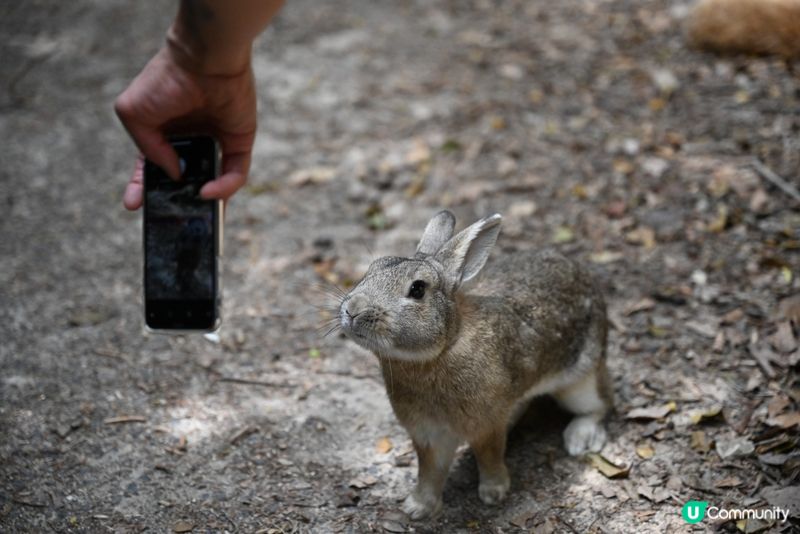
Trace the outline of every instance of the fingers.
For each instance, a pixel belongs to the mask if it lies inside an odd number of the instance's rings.
[[[231,196],[246,183],[247,175],[250,163],[251,153],[248,151],[232,154],[225,154],[223,158],[222,173],[218,178],[204,185],[200,193],[201,197],[208,199],[227,199]]]
[[[126,209],[134,211],[140,208],[143,202],[143,189],[144,183],[143,179],[144,163],[143,157],[139,156],[137,159],[136,166],[132,177],[126,188],[123,200],[123,203]]]
[[[115,103],[115,110],[120,120],[143,155],[148,159],[163,169],[172,179],[180,179],[180,170],[177,154],[168,141],[161,129],[155,126],[143,123],[137,118],[136,105],[129,94],[130,89],[118,97]]]
[[[252,148],[255,137],[255,130],[246,133],[236,134],[224,134],[218,136],[223,154],[221,174],[217,179],[206,184],[201,190],[201,197],[209,199],[214,198],[227,200],[231,196],[246,183],[250,165]]]
[[[161,131],[143,125],[135,124],[126,124],[126,128],[144,156],[161,168],[172,178],[176,180],[180,178],[180,170],[179,159],[174,149]]]

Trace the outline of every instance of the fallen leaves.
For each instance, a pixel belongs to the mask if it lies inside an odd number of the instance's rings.
[[[655,232],[653,229],[646,226],[640,226],[625,234],[625,238],[628,243],[642,246],[646,249],[651,249],[655,247],[656,243],[656,237]]]
[[[623,310],[623,315],[629,316],[639,312],[652,310],[655,306],[655,302],[652,298],[645,297],[645,298],[631,302],[626,305]]]
[[[288,178],[287,182],[290,186],[297,187],[303,187],[309,185],[320,185],[330,182],[336,175],[336,169],[331,167],[319,166],[297,170]]]
[[[697,431],[692,431],[690,438],[690,447],[700,453],[704,453],[708,452],[711,448],[711,444],[708,439],[704,431],[699,430]]]
[[[640,445],[636,447],[636,453],[640,458],[645,459],[651,459],[655,455],[655,451],[653,447],[649,444],[645,443]]]
[[[173,526],[173,532],[178,533],[185,533],[190,532],[196,528],[194,524],[188,521],[184,520],[178,520]]]
[[[597,252],[591,254],[589,258],[593,263],[600,264],[606,264],[615,262],[623,259],[624,255],[620,252],[604,250]]]
[[[376,451],[380,454],[386,454],[391,451],[393,447],[392,443],[388,437],[382,437],[377,441],[376,446]]]
[[[612,479],[627,478],[630,471],[630,467],[617,464],[609,460],[603,456],[597,453],[589,453],[585,455],[591,465],[607,478]]]
[[[708,408],[689,411],[689,418],[692,424],[696,425],[718,419],[722,414],[722,405],[715,405]]]
[[[364,489],[371,486],[375,485],[378,481],[378,479],[372,475],[366,474],[367,475],[362,475],[352,479],[348,482],[348,486],[353,488],[360,489]]]
[[[745,456],[749,455],[755,451],[755,447],[752,441],[745,437],[734,437],[732,438],[722,438],[716,440],[716,450],[721,459],[725,460],[737,457]]]
[[[576,238],[572,229],[566,226],[558,226],[554,231],[551,240],[552,243],[556,244],[560,244],[567,243],[572,241]]]
[[[788,321],[782,321],[777,324],[776,330],[772,335],[767,338],[767,340],[778,352],[785,353],[790,353],[794,351],[798,348],[798,343],[793,331],[792,324]]]
[[[773,486],[767,486],[761,490],[761,497],[765,499],[771,506],[775,506],[789,511],[790,517],[800,517],[800,486],[796,485],[787,487]]]
[[[631,419],[645,419],[643,420],[661,419],[665,418],[669,413],[673,412],[677,409],[677,405],[673,400],[665,404],[657,406],[645,408],[636,408],[631,410],[626,414],[626,418]]]

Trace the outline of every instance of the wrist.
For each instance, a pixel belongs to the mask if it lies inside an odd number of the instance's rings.
[[[208,76],[237,76],[249,70],[251,62],[252,47],[250,42],[240,43],[229,43],[224,45],[210,44],[182,28],[181,24],[177,22],[168,31],[166,37],[166,50],[176,64],[184,69],[197,74]]]

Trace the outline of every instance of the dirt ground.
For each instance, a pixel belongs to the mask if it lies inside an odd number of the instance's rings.
[[[225,254],[225,319],[218,337],[146,335],[141,320],[141,213],[125,213],[120,198],[133,163],[133,148],[113,116],[112,101],[160,44],[174,2],[49,1],[5,2],[0,9],[0,229],[0,531],[7,532],[618,532],[789,531],[800,526],[800,456],[797,328],[800,322],[800,203],[773,181],[800,186],[800,79],[795,66],[774,58],[719,57],[687,49],[681,30],[689,2],[620,0],[371,2],[293,0],[258,43],[255,59],[261,118],[251,180],[228,206]],[[377,255],[412,253],[426,220],[442,206],[455,211],[460,226],[496,211],[506,216],[497,252],[551,245],[591,266],[606,291],[612,323],[609,360],[618,401],[602,466],[565,454],[560,435],[568,419],[545,400],[535,406],[511,436],[507,459],[512,478],[511,494],[501,506],[487,507],[478,500],[476,461],[467,449],[459,454],[445,489],[443,514],[431,522],[411,522],[397,510],[417,475],[409,440],[391,413],[375,358],[341,337],[323,337],[325,283],[348,287]],[[691,499],[726,508],[785,507],[794,515],[788,523],[711,520],[690,527],[681,517],[680,508]]]

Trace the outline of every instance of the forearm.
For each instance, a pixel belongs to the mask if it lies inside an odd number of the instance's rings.
[[[266,26],[283,4],[285,0],[181,0],[177,16],[167,35],[168,47],[186,68],[203,74],[214,75],[231,75],[238,74],[249,67],[252,43],[255,38]]]

